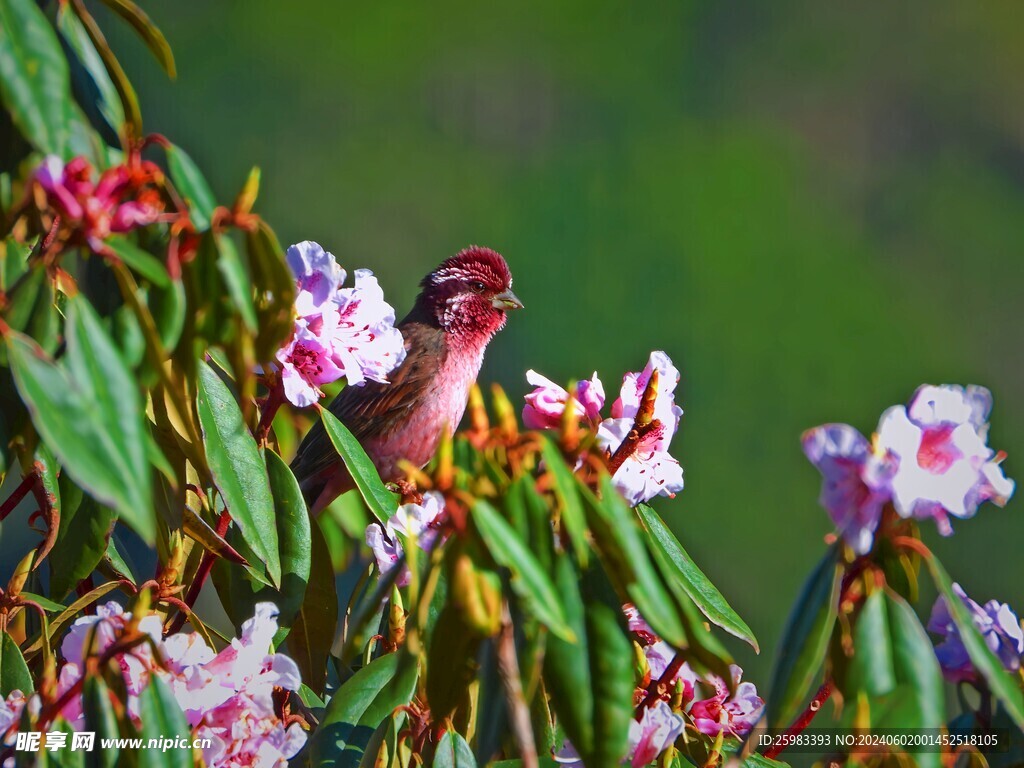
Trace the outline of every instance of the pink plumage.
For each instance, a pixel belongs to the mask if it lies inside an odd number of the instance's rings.
[[[511,289],[512,277],[504,258],[492,249],[473,246],[447,259],[421,281],[421,291],[411,311],[399,325],[408,354],[402,364],[391,372],[388,383],[367,382],[364,386],[346,387],[328,408],[344,423],[364,447],[385,482],[400,479],[399,461],[405,460],[419,467],[427,463],[435,451],[445,427],[453,434],[465,411],[469,388],[477,377],[488,342],[505,324],[507,311],[523,307]],[[350,475],[318,422],[301,444],[291,466],[313,511],[318,513],[340,494],[353,487]]]

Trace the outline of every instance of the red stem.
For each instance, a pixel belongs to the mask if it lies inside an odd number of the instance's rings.
[[[642,717],[644,710],[653,705],[662,695],[662,689],[668,686],[673,678],[677,675],[683,664],[685,663],[682,654],[677,653],[670,662],[658,680],[653,682],[649,685],[647,695],[636,709],[635,714],[635,718],[638,722]]]
[[[275,416],[284,401],[284,393],[283,384],[278,377],[271,385],[266,399],[261,410],[261,417],[255,433],[255,437],[259,445],[265,445]]]
[[[4,520],[24,498],[32,488],[38,477],[35,472],[31,472],[24,476],[22,480],[9,497],[0,506],[0,523]]]
[[[207,550],[203,555],[195,576],[187,592],[183,602],[191,611],[212,569],[216,556]],[[167,634],[173,634],[181,630],[187,618],[187,613],[180,609],[168,629]],[[226,508],[221,514],[216,527],[216,531],[222,538],[226,533],[231,518]]]
[[[785,733],[785,737],[776,741],[763,755],[769,759],[774,759],[786,749],[793,737],[803,732],[811,723],[824,704],[830,698],[835,684],[829,678],[819,689],[805,710],[790,727]]]

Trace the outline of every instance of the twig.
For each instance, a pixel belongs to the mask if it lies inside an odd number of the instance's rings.
[[[216,555],[207,550],[203,555],[194,578],[187,592],[183,602],[188,608],[190,613],[212,569]],[[174,634],[181,630],[187,618],[187,612],[180,610],[169,626],[166,635]],[[216,527],[217,534],[223,538],[226,534],[231,518],[226,508],[221,514]]]
[[[497,651],[498,670],[501,678],[510,712],[510,723],[513,735],[521,756],[523,768],[538,768],[539,763],[529,710],[524,697],[515,646],[514,631],[507,602],[503,602],[502,611],[502,629],[498,638]]]
[[[778,739],[769,749],[765,751],[764,756],[769,759],[774,759],[785,750],[788,745],[793,741],[792,737],[799,735],[808,727],[833,692],[834,682],[829,678],[819,689],[805,710],[787,730],[782,739]]]
[[[669,663],[664,671],[658,680],[654,681],[649,685],[647,694],[641,703],[636,709],[635,714],[635,720],[640,721],[641,720],[644,710],[650,707],[661,697],[663,690],[670,684],[672,680],[678,673],[684,663],[682,654],[677,653]]]
[[[646,424],[633,427],[608,461],[608,472],[613,476],[621,466],[637,449],[641,441],[652,432],[661,428],[661,423],[657,418]]]
[[[25,475],[22,480],[9,497],[0,506],[0,522],[2,522],[17,506],[25,497],[38,479],[38,475],[34,471]]]

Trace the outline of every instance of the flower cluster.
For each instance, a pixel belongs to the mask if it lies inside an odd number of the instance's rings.
[[[44,192],[48,203],[61,218],[62,223],[75,229],[79,238],[95,252],[102,252],[105,248],[103,241],[113,233],[123,233],[154,223],[163,211],[163,201],[154,189],[142,188],[131,169],[123,164],[108,169],[94,183],[92,166],[84,157],[76,157],[65,165],[59,157],[51,155],[46,157],[34,174],[35,181]]]
[[[974,623],[988,647],[1009,671],[1015,673],[1020,669],[1024,650],[1024,631],[1017,616],[1007,604],[992,599],[982,606],[967,596],[959,584],[953,584],[954,591],[966,606]],[[933,607],[928,625],[929,631],[943,638],[935,649],[944,677],[952,683],[977,681],[977,673],[964,646],[960,633],[951,616],[947,600],[940,595]]]
[[[300,407],[312,406],[323,395],[320,386],[345,377],[349,385],[362,385],[368,380],[385,383],[388,374],[404,360],[406,352],[401,332],[395,327],[395,311],[385,300],[381,288],[370,270],[362,269],[354,271],[354,287],[342,288],[347,275],[332,255],[315,242],[305,241],[288,247],[287,261],[297,280],[296,318],[292,336],[278,354],[285,396],[293,404]]]
[[[638,373],[628,373],[624,376],[619,396],[611,406],[611,417],[601,420],[600,412],[604,404],[604,388],[596,373],[590,380],[578,383],[573,397],[574,407],[579,418],[585,418],[597,430],[597,444],[615,462],[613,482],[632,506],[659,495],[672,497],[683,488],[683,469],[667,450],[677,430],[683,410],[675,404],[674,393],[680,377],[670,358],[662,351],[651,352],[645,369]],[[536,388],[527,397],[522,419],[528,428],[539,429],[557,428],[561,423],[569,396],[566,390],[531,370],[527,375],[528,382]],[[651,423],[638,425],[643,397],[655,371],[658,377]],[[626,441],[639,425],[647,428],[635,433],[640,438],[633,444]],[[625,444],[630,448],[627,456],[616,455]]]
[[[964,519],[973,516],[982,502],[991,501],[1002,507],[1014,491],[1014,482],[1005,477],[1000,466],[1003,456],[987,446],[988,417],[992,403],[990,392],[979,386],[925,385],[919,388],[907,406],[892,406],[882,416],[876,433],[870,442],[849,424],[828,424],[810,430],[803,435],[803,451],[824,477],[820,500],[848,544],[860,555],[870,550],[884,507],[890,502],[902,518],[933,519],[942,535],[951,535],[950,515]]]
[[[254,617],[243,624],[240,637],[216,654],[198,634],[177,634],[162,640],[161,621],[155,614],[140,618],[137,628],[148,640],[112,657],[120,665],[127,694],[127,711],[134,723],[139,724],[139,696],[153,675],[166,682],[192,728],[194,739],[210,739],[203,756],[206,765],[230,768],[255,765],[284,767],[306,742],[306,733],[297,722],[287,726],[274,708],[274,688],[297,691],[301,684],[298,668],[290,658],[269,651],[277,627],[277,608],[271,603],[257,604]],[[87,657],[104,654],[120,640],[133,617],[114,601],[98,607],[95,615],[78,618],[64,639],[60,648],[65,661],[58,676],[57,696],[70,696],[59,714],[76,730],[83,730],[85,725],[80,685]],[[9,696],[6,707],[0,706],[0,727],[16,722],[26,701],[20,693]]]
[[[403,504],[383,527],[376,523],[370,523],[365,532],[366,543],[373,551],[379,571],[382,576],[395,567],[405,552],[398,535],[408,538],[413,537],[420,548],[429,552],[438,541],[438,530],[436,526],[444,511],[445,501],[441,493],[434,491],[424,492],[421,504]],[[402,570],[395,581],[399,587],[406,586],[410,578],[408,567],[403,563]]]

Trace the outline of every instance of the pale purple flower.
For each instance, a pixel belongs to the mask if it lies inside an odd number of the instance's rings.
[[[349,385],[362,385],[368,380],[385,383],[388,374],[404,360],[406,352],[402,335],[396,327],[394,310],[384,299],[382,290],[371,271],[363,269],[354,271],[354,287],[342,288],[347,273],[336,263],[334,256],[312,241],[304,241],[289,247],[287,254],[288,263],[296,277],[295,326],[291,338],[277,354],[286,398],[294,405],[304,407],[314,404],[324,395],[320,386],[345,377]]]
[[[990,392],[983,387],[935,386],[926,385],[918,389],[908,407],[894,406],[883,414],[878,430],[878,446],[899,458],[899,468],[892,480],[893,501],[897,511],[902,517],[934,518],[941,534],[952,534],[949,515],[969,519],[983,501],[992,501],[1001,507],[1013,493],[1015,483],[1005,477],[1000,466],[1001,457],[987,446],[988,416],[992,402]]]
[[[864,436],[854,428],[845,424],[828,424],[806,431],[802,438],[803,452],[824,478],[819,501],[826,510],[849,546],[859,555],[866,554],[872,547],[874,534],[880,521],[883,507],[891,499],[891,480],[897,464],[893,457],[887,454],[879,455]]]
[[[641,615],[633,603],[626,603],[622,607],[624,613],[627,619],[627,628],[643,641],[643,645],[649,645],[657,642],[659,638],[651,627]]]
[[[16,728],[19,722],[27,700],[25,694],[18,689],[10,692],[6,699],[0,699],[0,744],[8,743],[5,737]]]
[[[647,366],[641,373],[628,373],[624,378],[619,397],[613,404],[611,410],[612,418],[604,420],[598,428],[597,442],[600,447],[614,454],[633,427],[643,394],[654,370],[658,371],[659,377],[653,417],[660,423],[642,438],[633,453],[623,461],[613,476],[614,485],[633,506],[659,495],[672,497],[684,487],[682,467],[667,451],[677,429],[683,410],[674,403],[674,392],[679,379],[678,371],[664,352],[656,351],[651,353]]]
[[[1024,632],[1017,616],[1007,604],[992,599],[982,606],[967,596],[959,584],[954,584],[953,589],[964,603],[971,615],[973,622],[983,637],[988,648],[996,655],[1007,670],[1014,673],[1020,669],[1024,648]],[[935,602],[928,624],[928,631],[943,637],[943,641],[935,649],[943,674],[949,681],[956,682],[977,680],[977,673],[964,646],[959,630],[953,621],[945,597],[941,595]]]
[[[681,734],[685,724],[684,719],[673,711],[665,701],[660,700],[644,711],[640,721],[631,720],[629,731],[629,747],[627,758],[632,768],[641,768],[650,764]]]
[[[748,682],[741,682],[742,669],[735,664],[729,666],[735,692],[730,696],[726,682],[717,676],[706,680],[714,689],[714,694],[710,697],[693,701],[687,710],[698,731],[714,738],[723,730],[727,736],[741,737],[751,730],[759,719],[764,707],[764,702],[757,694],[755,684]]]
[[[345,271],[337,262],[332,254],[313,241],[303,241],[288,247],[286,254],[287,262],[296,278],[297,288],[295,303],[296,314],[301,317],[321,314],[343,284],[346,277]]]
[[[428,552],[433,548],[437,540],[438,531],[435,524],[443,513],[445,504],[443,495],[435,491],[429,491],[423,494],[422,504],[402,504],[383,528],[377,523],[370,524],[365,531],[366,544],[372,549],[381,575],[388,573],[398,563],[404,552],[403,546],[399,538],[398,533],[407,538],[414,537],[419,548]],[[400,587],[408,585],[410,577],[408,567],[403,564],[403,570],[396,579],[396,584]]]
[[[529,429],[555,429],[560,428],[569,394],[567,390],[533,370],[529,370],[526,375],[527,380],[535,389],[525,397],[526,403],[522,413],[524,425]],[[600,419],[600,412],[604,405],[605,397],[603,385],[595,372],[590,380],[584,380],[577,382],[574,395],[574,411],[578,419],[585,418],[596,424]]]

